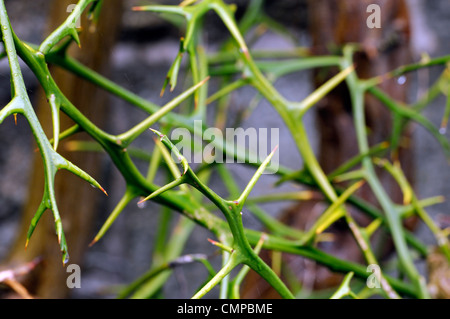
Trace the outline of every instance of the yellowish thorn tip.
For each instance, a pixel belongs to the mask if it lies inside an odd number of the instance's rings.
[[[88,247],[91,247],[98,242],[98,238],[96,237],[89,243]]]

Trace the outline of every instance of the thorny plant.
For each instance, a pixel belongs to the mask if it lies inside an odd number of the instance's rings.
[[[284,298],[293,298],[299,283],[282,281],[278,273],[257,256],[261,249],[298,255],[315,261],[347,276],[332,298],[359,297],[376,293],[389,298],[411,297],[430,298],[424,277],[417,271],[413,256],[425,257],[430,249],[402,226],[402,219],[412,215],[418,215],[433,233],[443,254],[450,260],[448,230],[441,230],[425,211],[425,207],[442,201],[441,197],[419,200],[405,177],[397,160],[391,156],[398,148],[401,135],[407,123],[413,121],[423,126],[438,140],[446,154],[450,153],[449,143],[439,131],[421,112],[438,95],[448,93],[450,56],[423,60],[371,79],[360,79],[354,71],[353,54],[360,49],[355,43],[342,47],[342,55],[326,56],[309,56],[306,49],[300,48],[287,52],[266,52],[250,51],[244,36],[251,28],[261,23],[280,32],[282,28],[263,13],[261,0],[251,1],[243,18],[237,23],[234,17],[234,7],[219,0],[187,0],[178,5],[153,5],[137,7],[133,10],[154,12],[185,28],[185,36],[181,38],[179,52],[167,76],[161,95],[168,84],[173,89],[177,84],[183,58],[186,54],[193,86],[162,107],[145,100],[81,64],[67,54],[67,49],[73,41],[80,45],[76,23],[85,10],[92,20],[98,19],[99,9],[108,10],[108,3],[101,0],[81,0],[64,23],[39,45],[25,43],[18,38],[9,22],[4,0],[0,0],[0,20],[4,49],[3,57],[8,57],[11,74],[12,101],[0,110],[0,123],[10,116],[20,114],[27,119],[39,148],[45,170],[44,195],[28,230],[27,244],[44,212],[51,209],[64,264],[68,262],[69,256],[60,215],[55,199],[54,180],[57,170],[66,169],[103,191],[99,183],[82,170],[58,154],[58,145],[63,139],[83,131],[90,135],[93,141],[88,149],[101,149],[107,153],[126,181],[126,192],[91,244],[99,241],[124,208],[135,198],[155,201],[163,206],[152,266],[148,272],[124,290],[119,296],[139,298],[154,296],[168,279],[173,268],[187,263],[200,262],[206,267],[211,277],[194,293],[194,298],[201,298],[220,282],[220,297],[239,298],[239,288],[248,271],[252,269],[262,277]],[[294,171],[282,166],[274,173],[280,178],[277,184],[291,182],[320,191],[329,205],[312,227],[303,232],[283,224],[264,212],[258,204],[264,201],[300,200],[309,198],[312,192],[279,193],[263,198],[248,197],[270,161],[276,149],[265,159],[251,160],[252,155],[227,146],[226,141],[214,140],[215,151],[258,168],[242,192],[225,164],[203,165],[195,172],[166,135],[152,129],[156,135],[154,152],[144,155],[130,147],[135,139],[159,122],[164,133],[180,126],[194,132],[194,120],[206,120],[207,105],[217,102],[216,127],[224,127],[230,94],[245,86],[253,87],[259,95],[256,99],[265,98],[278,113],[287,127],[304,162],[304,167]],[[305,129],[304,115],[321,99],[341,82],[346,82],[350,91],[359,150],[359,154],[327,176],[317,161]],[[58,65],[148,113],[148,117],[124,133],[113,136],[93,124],[63,94],[48,69],[48,64]],[[363,288],[358,295],[349,286],[353,277],[366,280],[369,275],[364,265],[338,258],[319,249],[317,244],[329,226],[342,218],[346,221],[368,264],[379,265],[369,239],[376,229],[383,227],[392,237],[401,270],[409,280],[401,280],[380,272],[380,288],[369,293]],[[393,99],[377,87],[382,81],[435,65],[442,65],[445,70],[423,99],[412,105],[406,105]],[[286,74],[314,68],[325,68],[334,66],[342,71],[300,102],[289,101],[276,90],[272,82]],[[365,94],[371,94],[381,101],[393,114],[393,130],[391,140],[375,146],[369,147],[364,110]],[[27,64],[45,91],[53,117],[53,138],[49,139],[44,132],[27,93],[18,57]],[[222,250],[223,266],[217,273],[204,254],[181,256],[183,248],[195,225],[200,225],[210,231],[218,239],[209,241]],[[209,11],[214,11],[227,28],[231,36],[216,53],[206,53],[202,42],[203,18]],[[396,205],[383,188],[375,171],[376,166],[384,167],[394,178],[404,193],[404,205]],[[216,171],[229,191],[230,199],[222,198],[208,186],[212,170]],[[242,217],[244,206],[267,228],[266,234],[244,227]],[[370,186],[381,208],[377,208],[354,194],[365,182]],[[351,204],[374,220],[368,227],[359,226],[346,209]],[[168,169],[172,181],[161,187],[153,183],[158,168]],[[72,128],[60,133],[59,112],[63,112],[76,123]],[[135,156],[149,160],[149,170],[145,177],[135,166]],[[183,215],[171,235],[169,226],[171,211],[176,211]],[[221,78],[222,84],[219,90],[211,94],[208,85],[209,77]],[[183,102],[193,106],[187,113],[171,112]],[[336,181],[355,180],[346,190]],[[182,172],[169,153],[177,155],[182,165]],[[230,278],[232,269],[243,266],[235,278]],[[446,126],[450,108],[448,101],[443,122]],[[219,210],[225,219],[215,215],[213,210]],[[78,149],[87,149],[86,145],[80,142]],[[202,201],[205,196],[212,204]]]

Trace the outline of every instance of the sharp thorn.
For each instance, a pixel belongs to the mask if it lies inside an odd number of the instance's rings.
[[[148,200],[145,198],[141,200],[137,203],[138,205],[142,204]]]
[[[208,242],[209,242],[213,245],[217,245],[218,242],[212,239],[208,238],[207,237]]]

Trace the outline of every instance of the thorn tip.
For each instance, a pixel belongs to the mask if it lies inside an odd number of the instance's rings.
[[[104,188],[100,186],[100,190],[107,196],[109,196],[105,189]]]
[[[88,247],[91,247],[98,242],[98,238],[96,237],[89,243]]]

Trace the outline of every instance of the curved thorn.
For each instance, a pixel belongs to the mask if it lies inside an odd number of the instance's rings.
[[[77,28],[70,28],[69,31],[69,33],[72,39],[75,41],[79,48],[81,48],[81,43],[78,32],[76,29]]]
[[[49,99],[49,102],[51,109],[53,125],[53,140],[54,140],[53,144],[53,148],[56,152],[59,143],[60,129],[60,117],[59,115],[60,105],[56,100],[56,96],[52,93]]]

